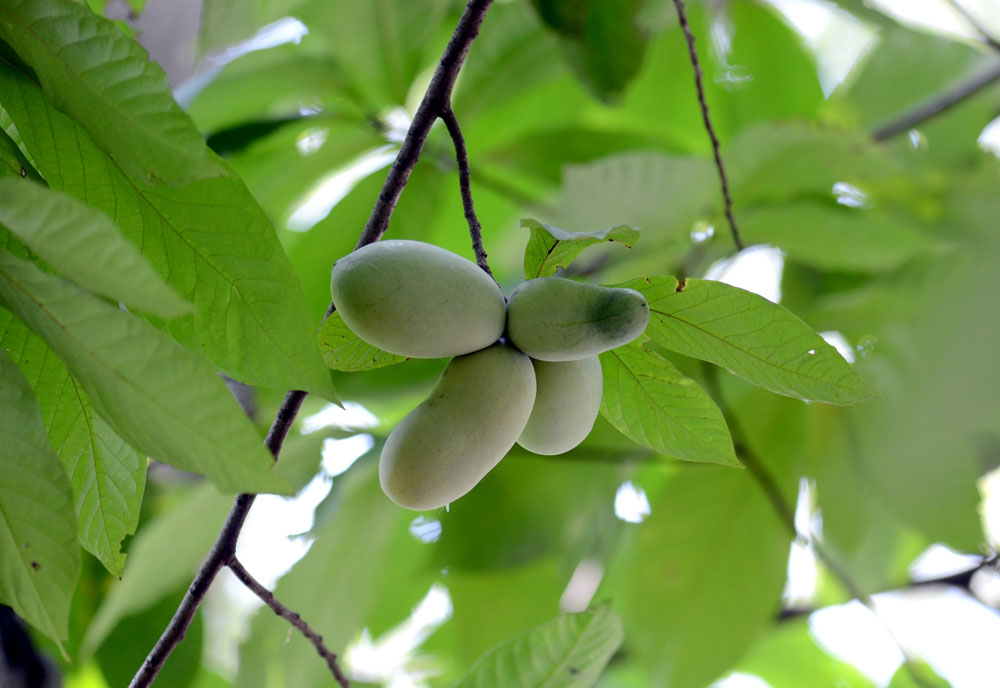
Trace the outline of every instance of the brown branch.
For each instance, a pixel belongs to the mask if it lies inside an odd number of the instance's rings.
[[[356,249],[379,240],[386,230],[393,211],[417,161],[432,125],[450,106],[450,96],[456,79],[472,42],[478,34],[479,29],[492,0],[469,0],[467,5],[433,75],[431,82],[415,114],[399,152],[390,170],[371,214],[357,243]]]
[[[444,122],[452,139],[455,150],[455,155],[458,169],[461,195],[465,217],[469,226],[469,231],[478,266],[493,278],[493,274],[487,262],[487,256],[482,242],[481,225],[475,213],[471,191],[471,185],[469,163],[465,142],[457,119],[449,104],[439,116]]]
[[[673,0],[682,30],[685,36],[691,63],[694,71],[695,81],[699,104],[705,128],[711,141],[715,163],[719,175],[726,217],[737,249],[741,250],[745,247],[739,233],[732,209],[732,204],[727,175],[720,151],[720,144],[711,121],[703,84],[703,74],[695,47],[695,38],[690,28],[687,18],[683,0]]]
[[[435,73],[379,195],[372,213],[357,243],[357,248],[377,241],[384,232],[400,195],[419,156],[422,147],[432,124],[448,105],[455,80],[492,0],[469,0],[450,41],[445,49]],[[235,556],[236,543],[255,496],[241,493],[236,499],[215,543],[170,622],[131,682],[129,688],[146,688],[152,684],[166,660],[184,636],[217,573]],[[264,442],[276,460],[285,439],[306,395],[304,391],[290,391],[286,395]],[[332,303],[326,317],[333,310]]]
[[[989,68],[971,76],[966,80],[948,88],[872,130],[871,135],[874,140],[883,141],[912,128],[937,115],[946,111],[990,85],[1000,80],[1000,61]]]
[[[946,0],[979,34],[982,40],[988,45],[995,50],[1000,51],[1000,43],[974,15],[958,0]]]
[[[286,619],[312,643],[319,654],[326,662],[338,684],[344,688],[349,688],[349,682],[338,665],[337,656],[324,645],[322,637],[310,628],[298,613],[292,611],[284,605],[266,588],[257,581],[233,555],[227,565],[236,577],[278,615]]]

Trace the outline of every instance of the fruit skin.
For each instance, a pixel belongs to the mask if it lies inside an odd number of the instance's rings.
[[[331,290],[333,303],[347,326],[364,341],[388,352],[414,358],[435,358],[462,355],[485,348],[498,340],[503,331],[505,320],[505,299],[497,284],[475,264],[447,250],[422,242],[406,240],[384,240],[364,247],[337,261],[332,269]]]
[[[442,374],[428,398],[407,415],[391,432],[382,451],[379,467],[380,483],[385,494],[402,507],[414,510],[428,510],[445,506],[468,492],[500,461],[513,446],[528,420],[535,398],[535,375],[530,359],[510,346],[498,342],[491,347],[452,360]]]
[[[626,288],[610,288],[587,284],[556,277],[543,277],[526,281],[515,289],[508,300],[507,313],[507,333],[511,342],[525,354],[542,361],[563,361],[578,360],[599,354],[632,341],[644,331],[650,316],[648,303],[642,293]]]
[[[516,443],[535,454],[554,455],[563,453],[577,446],[590,432],[600,409],[603,387],[602,369],[598,355],[575,361],[551,362],[533,360],[537,389],[535,403],[528,421]]]

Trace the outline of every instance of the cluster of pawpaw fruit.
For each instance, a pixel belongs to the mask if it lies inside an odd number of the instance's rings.
[[[573,448],[589,434],[599,410],[602,392],[602,374],[598,354],[634,340],[647,327],[649,307],[643,295],[630,289],[600,287],[557,277],[541,277],[521,283],[506,300],[496,282],[475,264],[444,249],[418,241],[388,240],[363,247],[334,264],[331,284],[333,302],[344,323],[363,341],[389,352],[413,358],[454,357],[439,378],[431,394],[392,430],[381,453],[379,470],[382,489],[396,504],[416,511],[443,507],[471,490],[516,444],[538,454],[560,454]]]

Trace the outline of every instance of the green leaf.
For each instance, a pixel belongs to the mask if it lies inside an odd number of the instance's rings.
[[[191,306],[183,301],[158,275],[135,246],[124,238],[119,230],[106,216],[65,194],[35,183],[13,179],[0,179],[0,222],[50,265],[84,288],[112,299],[165,318],[172,318],[191,311]]]
[[[81,646],[81,654],[87,656],[97,649],[122,619],[151,607],[181,585],[187,584],[209,551],[232,504],[232,498],[218,493],[211,485],[203,484],[192,489],[176,500],[166,512],[143,527],[131,543],[125,574],[122,579],[112,585],[87,630]]]
[[[844,358],[817,333],[787,309],[760,296],[723,283],[692,278],[679,282],[673,277],[638,278],[623,285],[643,292],[650,306],[651,318],[647,333],[660,346],[696,358],[717,364],[752,383],[776,393],[805,400],[847,405],[875,398],[875,394]]]
[[[162,70],[135,41],[124,35],[114,23],[69,0],[4,0],[0,5],[0,35],[37,74],[46,96],[52,103],[78,121],[98,144],[129,176],[149,182],[176,184],[225,174],[224,169],[207,147],[189,119],[174,102],[166,76]]]
[[[592,232],[571,232],[528,218],[520,220],[520,227],[530,229],[530,238],[525,250],[524,263],[525,279],[554,275],[558,268],[565,268],[587,247],[604,241],[617,242],[632,249],[639,238],[639,229],[626,225],[619,225]]]
[[[335,310],[321,326],[318,334],[320,347],[324,362],[331,369],[340,371],[353,372],[372,370],[400,363],[410,359],[406,357],[386,352],[362,341],[346,325]]]
[[[731,466],[741,466],[735,454],[730,433],[720,410],[706,392],[692,380],[684,376],[668,361],[637,342],[600,354],[605,386],[600,411],[616,428],[635,441],[658,452],[689,461],[708,462]]]
[[[909,659],[896,671],[892,678],[888,688],[951,688],[952,684],[937,674],[927,662],[919,659]]]
[[[84,389],[100,414],[136,449],[185,470],[204,474],[223,490],[233,492],[288,492],[288,485],[271,470],[273,462],[254,429],[211,366],[141,320],[80,290],[75,286],[3,251],[0,255],[0,298],[57,353]]]
[[[80,544],[99,559],[112,575],[121,576],[126,556],[120,552],[124,537],[135,532],[145,485],[147,460],[121,439],[100,415],[94,411],[88,397],[77,381],[70,377],[63,363],[46,344],[8,311],[0,309],[0,347],[8,352],[32,385],[39,404],[51,445],[55,448],[72,486]]]
[[[332,383],[315,344],[314,327],[299,282],[269,222],[241,181],[233,175],[201,180],[185,186],[149,187],[127,177],[113,159],[103,154],[79,125],[48,104],[35,82],[0,59],[0,93],[50,187],[63,190],[108,214],[130,241],[137,245],[159,274],[195,308],[193,315],[177,318],[161,325],[184,345],[208,356],[227,374],[243,383],[286,389],[303,389],[333,399]]]
[[[0,350],[0,472],[3,476],[0,486],[0,601],[12,607],[15,612],[60,645],[68,639],[68,621],[71,602],[80,568],[79,548],[76,543],[76,521],[72,507],[72,493],[64,472],[48,441],[36,401],[24,376],[4,352]]]
[[[791,536],[749,471],[737,471],[715,466],[686,466],[673,476],[659,494],[651,499],[651,512],[614,562],[597,594],[611,597],[628,630],[627,651],[636,653],[646,669],[647,684],[675,688],[703,688],[728,669],[772,622],[781,602]]]
[[[527,633],[508,641],[480,658],[455,688],[588,688],[593,685],[611,657],[621,644],[624,636],[621,621],[608,605],[603,605],[592,610],[560,616]]]
[[[767,243],[781,248],[791,259],[823,270],[878,273],[896,268],[911,258],[925,252],[933,245],[929,237],[909,223],[897,217],[873,210],[853,209],[807,202],[797,202],[756,208],[739,214],[739,230],[746,244]]]

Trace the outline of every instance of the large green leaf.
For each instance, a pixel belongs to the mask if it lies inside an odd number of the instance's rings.
[[[601,413],[618,429],[633,440],[658,452],[686,460],[715,463],[732,466],[741,466],[735,454],[729,431],[721,412],[706,392],[693,381],[680,373],[670,362],[637,342],[604,353],[600,356],[604,379]]]
[[[591,232],[568,232],[559,228],[529,218],[521,220],[520,227],[530,229],[530,237],[525,250],[524,263],[525,279],[554,275],[559,268],[566,268],[586,247],[603,242],[617,242],[629,248],[633,248],[639,237],[639,230],[625,224]]]
[[[624,285],[642,292],[650,304],[651,318],[647,333],[659,346],[717,364],[753,383],[777,393],[812,401],[846,405],[874,398],[874,393],[843,357],[817,333],[787,309],[753,293],[719,282],[691,279],[679,282],[672,277],[651,277],[636,279]]]
[[[59,355],[86,392],[101,415],[135,448],[184,470],[205,474],[223,490],[233,492],[287,492],[287,484],[271,470],[273,462],[256,432],[211,367],[199,357],[187,351],[148,324],[84,292],[60,278],[45,273],[5,251],[0,253],[0,298]]]
[[[324,361],[329,368],[340,371],[353,372],[377,369],[406,361],[408,358],[381,350],[361,340],[345,324],[336,311],[322,323],[318,336]]]
[[[135,246],[124,238],[118,228],[104,215],[67,195],[35,183],[3,178],[0,182],[0,222],[50,265],[84,288],[164,318],[171,318],[189,312],[191,307],[178,297],[153,269]]]
[[[95,141],[131,177],[149,182],[179,184],[202,178],[226,174],[224,169],[206,146],[189,119],[174,102],[164,72],[134,40],[124,35],[114,23],[69,0],[4,0],[0,5],[0,35],[36,73],[49,100],[80,123]]]
[[[606,604],[594,609],[579,613],[563,615],[494,649],[479,659],[466,676],[454,688],[590,688],[623,640],[624,635],[620,620]]]
[[[99,559],[112,574],[121,576],[126,557],[121,552],[121,544],[126,536],[135,532],[146,479],[147,460],[121,439],[102,417],[96,413],[80,384],[69,375],[63,363],[46,344],[8,311],[0,309],[0,347],[7,351],[19,366],[34,390],[50,440],[70,480],[74,498],[80,544]]]
[[[651,499],[651,512],[614,563],[599,594],[610,595],[628,630],[626,651],[635,651],[647,670],[648,684],[671,688],[702,688],[730,667],[771,623],[780,603],[791,537],[749,472],[708,466],[687,466],[670,479],[661,493]]]
[[[82,645],[82,654],[88,655],[100,646],[103,641],[122,619],[151,607],[180,586],[190,582],[192,576],[209,551],[232,504],[232,498],[219,494],[211,485],[203,484],[175,498],[166,512],[143,527],[132,542],[125,574],[122,579],[112,585],[86,632]]]
[[[66,192],[107,213],[141,251],[167,283],[194,306],[194,315],[173,319],[164,325],[181,343],[205,354],[230,376],[248,384],[308,390],[333,399],[332,383],[316,348],[313,325],[298,280],[267,219],[241,181],[233,175],[200,180],[184,186],[150,187],[126,176],[114,160],[101,152],[81,127],[47,103],[37,85],[26,75],[0,60],[0,86],[5,103],[49,185]]]
[[[80,566],[79,549],[76,543],[76,521],[72,507],[72,493],[64,472],[48,441],[36,401],[24,376],[4,352],[0,350],[0,472],[4,476],[0,486],[0,602],[11,606],[19,615],[59,644],[67,640],[70,606]]]

